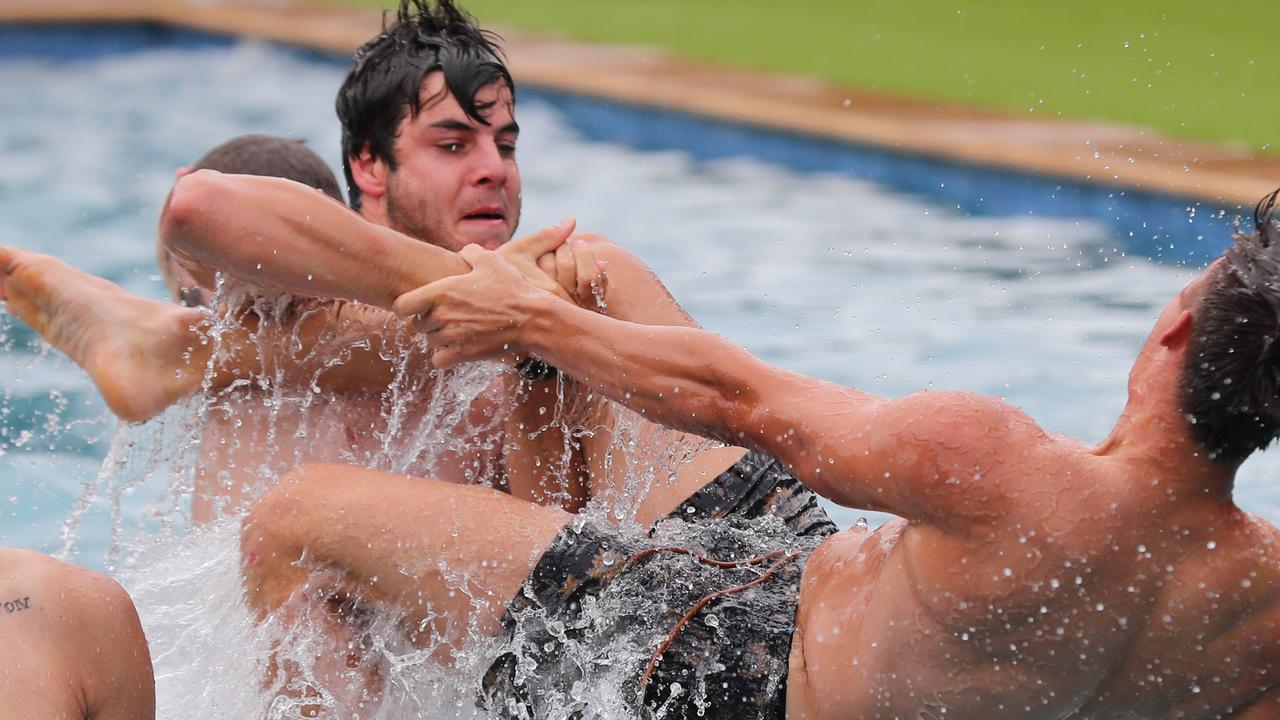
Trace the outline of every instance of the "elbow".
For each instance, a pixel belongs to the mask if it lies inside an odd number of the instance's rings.
[[[711,394],[710,413],[715,432],[711,433],[717,439],[734,445],[760,448],[762,437],[767,431],[769,413],[759,389],[729,371],[722,371],[716,364],[708,367],[713,373],[710,384],[715,391]]]
[[[169,250],[188,255],[199,254],[191,252],[198,249],[197,239],[209,222],[213,209],[219,206],[218,194],[222,191],[219,183],[220,173],[208,170],[200,170],[178,179],[170,193],[161,213],[159,231],[161,241]]]

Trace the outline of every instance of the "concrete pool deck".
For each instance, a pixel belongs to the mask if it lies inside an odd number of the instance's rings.
[[[833,86],[812,78],[758,73],[692,62],[655,49],[577,43],[500,28],[513,72],[519,82],[540,87],[672,109],[702,116],[953,161],[1194,199],[1220,205],[1248,207],[1280,184],[1280,156],[1262,154],[1240,145],[1187,141],[1135,126],[1047,118],[926,101]],[[367,9],[337,8],[282,1],[251,3],[228,0],[10,0],[0,6],[0,22],[147,22],[277,41],[337,53],[349,53],[381,28],[380,13]]]

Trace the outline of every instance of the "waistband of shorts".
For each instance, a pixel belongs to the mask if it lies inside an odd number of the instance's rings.
[[[772,457],[757,451],[749,451],[736,463],[682,502],[668,517],[690,522],[701,519],[739,516],[750,519],[772,514],[782,520],[794,534],[809,536],[827,536],[839,530],[818,503],[817,495]]]

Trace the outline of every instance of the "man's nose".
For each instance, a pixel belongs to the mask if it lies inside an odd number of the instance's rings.
[[[480,143],[477,154],[477,161],[474,170],[473,182],[477,185],[504,185],[510,171],[510,163],[503,155],[496,142],[488,141]]]

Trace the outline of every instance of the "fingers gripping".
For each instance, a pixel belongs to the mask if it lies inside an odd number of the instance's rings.
[[[544,262],[543,258],[553,259],[555,252],[572,232],[576,222],[570,217],[558,224],[506,244],[498,251],[500,255],[510,262],[536,287],[568,299],[569,295],[556,281],[554,263]]]
[[[576,264],[577,286],[577,295],[580,305],[602,310],[605,306],[607,283],[607,276],[604,271],[605,265],[603,261],[597,260],[590,242],[582,239],[571,240]]]
[[[401,295],[393,302],[392,311],[401,318],[417,315],[420,321],[429,317],[443,294],[460,283],[470,283],[475,281],[471,277],[481,266],[490,267],[497,261],[497,254],[486,250],[474,243],[463,248],[459,254],[472,268],[472,272],[467,275],[448,277],[411,290]]]
[[[459,254],[463,257],[474,270],[484,264],[491,263],[496,257],[496,253],[489,251],[478,245],[474,244],[469,244],[462,249]]]
[[[430,315],[440,296],[447,288],[447,284],[455,280],[455,278],[446,278],[411,290],[398,297],[392,305],[392,310],[397,316],[404,318],[413,316],[426,317]]]
[[[535,232],[518,239],[511,241],[508,245],[510,250],[524,255],[533,261],[547,253],[552,252],[559,248],[572,233],[576,225],[576,220],[572,217],[567,217],[558,224]]]

